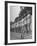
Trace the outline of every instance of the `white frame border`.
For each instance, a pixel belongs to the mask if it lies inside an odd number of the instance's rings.
[[[34,13],[35,9],[34,11],[35,7],[35,6],[31,4],[18,4],[12,3],[8,3],[8,43],[14,43],[25,42],[32,42],[33,41],[34,43],[34,38],[35,34],[34,36],[35,29],[34,31],[34,26],[35,22],[34,24],[35,16],[35,11]],[[32,39],[28,39],[18,40],[10,40],[10,6],[17,6],[15,5],[21,6],[25,6],[32,7],[32,26],[33,24],[32,31]]]

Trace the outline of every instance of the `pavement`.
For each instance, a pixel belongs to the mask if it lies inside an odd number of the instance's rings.
[[[23,39],[30,39],[32,38],[32,32],[26,33],[22,33],[10,32],[10,40],[13,40],[22,39],[21,37],[21,33],[22,34],[24,38]]]

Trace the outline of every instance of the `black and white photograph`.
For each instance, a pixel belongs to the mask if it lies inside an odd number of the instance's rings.
[[[10,6],[10,40],[23,39],[32,39],[32,7],[28,7],[20,6]]]
[[[36,12],[35,8],[36,8],[35,4],[36,5],[35,3],[31,3],[21,2],[6,2],[5,6],[6,4],[5,8],[6,6],[6,10],[5,15],[7,15],[7,19],[6,17],[7,21],[7,27],[8,25],[7,30],[6,35],[7,33],[6,37],[7,35],[7,39],[5,40],[9,40],[7,41],[9,42],[5,41],[10,44],[10,43],[14,44],[21,43],[35,43],[36,38],[34,37],[36,37],[35,33],[36,31],[35,26],[36,20],[35,19],[36,15],[35,11]]]

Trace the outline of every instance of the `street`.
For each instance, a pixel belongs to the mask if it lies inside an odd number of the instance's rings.
[[[21,33],[11,32],[10,33],[10,40],[14,40],[21,39]],[[27,35],[27,33],[22,34],[24,35],[24,39],[31,39],[32,37],[32,35],[30,31]]]

